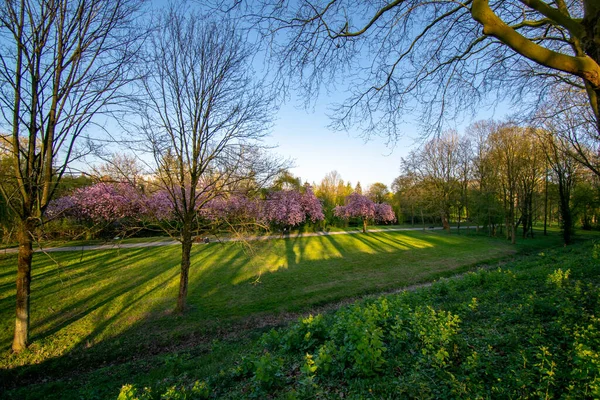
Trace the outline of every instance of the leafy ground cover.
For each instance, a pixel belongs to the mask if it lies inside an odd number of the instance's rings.
[[[252,340],[258,328],[284,322],[298,313],[339,300],[411,285],[466,271],[476,264],[501,259],[520,250],[501,240],[479,236],[428,231],[415,231],[295,238],[256,243],[251,250],[235,243],[201,245],[194,247],[189,296],[190,311],[183,316],[172,315],[178,281],[178,248],[174,246],[106,251],[53,253],[50,258],[40,255],[35,258],[33,289],[33,344],[29,350],[17,356],[9,354],[14,302],[13,274],[15,256],[5,255],[0,258],[0,342],[4,350],[0,363],[0,379],[9,397],[103,398],[117,395],[120,385],[176,377],[191,368],[197,376],[210,376],[220,366],[235,362]],[[561,240],[555,236],[527,242],[523,249],[530,250],[557,244]]]

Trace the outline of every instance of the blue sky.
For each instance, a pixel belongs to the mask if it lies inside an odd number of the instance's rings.
[[[295,167],[291,169],[292,174],[310,183],[319,183],[326,173],[337,170],[346,183],[350,181],[354,187],[359,180],[363,189],[374,182],[381,182],[389,186],[400,173],[400,159],[408,153],[408,148],[413,142],[408,136],[416,136],[416,132],[406,131],[404,139],[393,149],[386,147],[384,139],[377,137],[365,142],[363,138],[358,137],[358,132],[341,132],[328,129],[329,120],[326,114],[325,102],[318,102],[324,107],[315,107],[314,111],[285,104],[277,114],[272,134],[268,141],[277,147],[274,152],[284,157],[288,157],[294,160]]]
[[[330,122],[326,112],[332,98],[318,99],[313,111],[298,107],[291,103],[284,104],[276,116],[275,123],[271,136],[267,139],[267,143],[278,146],[272,151],[278,155],[294,160],[295,167],[290,170],[293,175],[301,178],[303,182],[318,183],[329,172],[336,170],[345,182],[350,181],[353,187],[359,181],[364,189],[374,182],[380,182],[390,187],[392,182],[400,173],[401,158],[406,156],[410,150],[417,146],[416,140],[420,136],[416,126],[406,125],[400,133],[402,137],[394,148],[387,148],[385,138],[375,137],[367,141],[360,137],[358,132],[343,132],[330,130],[327,126]],[[502,104],[496,108],[484,109],[472,119],[467,118],[455,128],[461,133],[471,123],[478,120],[491,118],[500,119],[505,116],[510,108],[507,104]]]

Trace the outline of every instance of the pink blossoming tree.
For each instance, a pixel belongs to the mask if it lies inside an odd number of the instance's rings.
[[[136,217],[147,214],[148,210],[147,198],[140,193],[132,186],[126,183],[106,183],[102,182],[94,185],[82,188],[76,189],[72,195],[60,198],[52,202],[47,213],[49,217],[53,217],[63,215],[92,221],[93,222],[111,222],[122,219]]]
[[[384,203],[375,203],[375,221],[382,223],[392,223],[396,221],[396,216],[390,204]]]
[[[363,228],[363,233],[366,233],[367,224],[368,220],[375,220],[379,222],[393,222],[396,218],[390,205],[384,203],[380,204],[375,203],[366,196],[355,192],[346,197],[346,206],[337,206],[334,210],[334,215],[343,219],[354,218],[359,218],[362,220]]]
[[[210,222],[214,228],[223,228],[232,233],[242,236],[251,230],[264,226],[260,218],[260,204],[259,200],[244,193],[235,193],[225,196],[219,196],[209,201],[199,212],[202,217]]]
[[[271,193],[264,204],[262,214],[263,218],[266,222],[286,227],[291,227],[296,226],[308,220],[314,223],[324,219],[321,203],[314,193],[309,185],[305,185],[303,193],[295,190],[284,190]]]
[[[70,195],[53,200],[49,205],[46,215],[49,219],[68,217],[84,222],[88,225],[92,223],[93,229],[101,230],[116,222],[123,224],[128,221],[139,227],[139,221],[143,219],[154,218],[154,214],[158,211],[159,205],[155,200],[158,196],[146,196],[140,191],[128,183],[108,183],[102,182],[93,185],[77,189]]]

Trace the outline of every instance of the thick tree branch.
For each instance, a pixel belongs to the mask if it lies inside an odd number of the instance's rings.
[[[600,66],[591,58],[587,56],[576,57],[550,50],[535,43],[517,32],[501,20],[490,7],[488,0],[474,0],[472,6],[471,13],[474,19],[483,25],[483,30],[485,34],[493,36],[521,55],[543,66],[579,76],[587,81],[596,88],[600,88]]]
[[[581,24],[559,10],[549,6],[547,3],[539,0],[519,0],[524,4],[556,22],[562,26],[568,29],[571,35],[581,38],[585,33],[585,29]]]

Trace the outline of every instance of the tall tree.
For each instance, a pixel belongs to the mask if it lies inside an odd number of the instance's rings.
[[[355,192],[359,194],[362,194],[362,187],[360,183],[361,182],[357,182],[356,187],[355,185],[354,192]]]
[[[344,200],[343,191],[345,191],[344,182],[338,171],[334,170],[326,174],[319,184],[316,186],[315,191],[318,197],[323,200],[326,207],[331,208],[342,203]],[[343,188],[341,194],[339,188]]]
[[[232,189],[239,182],[250,179],[258,179],[265,172],[279,172],[264,158],[260,140],[267,134],[271,116],[271,98],[264,93],[259,82],[255,81],[251,68],[254,51],[228,20],[215,20],[208,16],[190,11],[183,5],[165,10],[160,17],[157,29],[145,48],[142,87],[146,99],[138,109],[142,121],[139,129],[146,139],[151,153],[154,157],[160,189],[166,192],[173,207],[175,224],[166,227],[168,233],[181,242],[182,254],[179,289],[176,312],[184,312],[186,303],[193,237],[198,225],[199,211],[213,199]]]
[[[558,185],[559,203],[559,210],[561,217],[563,240],[565,245],[571,245],[574,225],[573,214],[571,202],[572,193],[576,183],[576,179],[580,169],[580,165],[573,156],[575,152],[573,148],[565,138],[551,130],[542,130],[538,132],[545,156],[549,165],[555,176]],[[552,125],[549,123],[548,128],[552,129]]]
[[[284,190],[294,190],[298,191],[303,187],[300,177],[296,177],[292,175],[289,171],[283,169],[278,175],[273,182],[272,189],[279,191]]]
[[[377,203],[381,203],[388,200],[389,191],[388,187],[384,184],[380,182],[373,183],[369,186],[367,195],[373,202]]]
[[[456,208],[457,214],[457,228],[460,229],[462,216],[466,213],[466,218],[469,219],[469,184],[472,176],[471,172],[472,168],[472,146],[470,140],[465,136],[460,136],[457,148],[457,176],[458,192]]]
[[[456,132],[450,131],[443,135],[428,141],[420,150],[411,152],[408,157],[402,159],[402,167],[404,172],[415,176],[429,187],[428,194],[431,202],[440,217],[445,230],[450,231],[450,215],[453,206],[456,202],[459,191],[458,179],[459,169],[459,148],[460,138]]]
[[[14,173],[9,180],[0,180],[0,192],[18,220],[17,234],[19,245],[17,268],[16,323],[12,349],[16,352],[23,350],[29,343],[31,269],[33,254],[32,237],[70,162],[77,158],[76,140],[100,113],[114,110],[115,105],[122,100],[121,89],[131,81],[131,65],[136,56],[142,30],[132,25],[140,12],[141,0],[65,0],[43,1],[21,0],[17,1],[3,1],[0,5],[0,109],[2,116],[1,125],[11,133],[0,140],[7,141]]]
[[[533,128],[529,127],[521,130],[521,137],[519,138],[520,150],[520,165],[521,171],[519,175],[518,190],[518,205],[521,215],[519,220],[522,225],[524,238],[528,236],[533,237],[534,197],[537,188],[543,176],[545,164],[544,159],[543,146],[540,141]]]
[[[498,172],[498,179],[501,189],[501,197],[504,207],[504,212],[506,231],[506,237],[516,244],[516,232],[519,224],[524,223],[524,234],[528,231],[530,222],[531,198],[536,183],[541,175],[539,157],[533,153],[537,153],[534,142],[536,138],[535,135],[529,134],[526,129],[510,124],[504,124],[497,127],[489,136],[490,144],[490,161],[495,165]],[[517,218],[519,210],[522,214]]]
[[[343,204],[346,196],[352,193],[352,190],[348,191],[347,185],[344,185],[344,181],[338,171],[334,170],[326,174],[319,184],[315,188],[315,194],[322,202],[325,215],[328,222],[333,220],[334,215],[333,211],[336,206]]]
[[[498,201],[500,186],[498,165],[493,159],[492,154],[492,143],[489,136],[498,129],[498,124],[493,121],[478,121],[467,127],[467,134],[473,144],[473,158],[472,167],[473,179],[476,186],[475,195],[472,204],[475,203],[473,209],[477,217],[478,225],[484,225],[488,230],[490,236],[495,235],[495,228],[501,213],[501,206],[498,206]]]
[[[571,149],[571,155],[580,163],[591,170],[596,176],[600,177],[600,157],[598,151],[600,147],[600,132],[595,127],[595,117],[592,111],[586,105],[586,93],[580,89],[563,85],[559,90],[555,91],[550,99],[537,114],[538,125],[550,130],[559,137],[560,141],[568,144]]]

